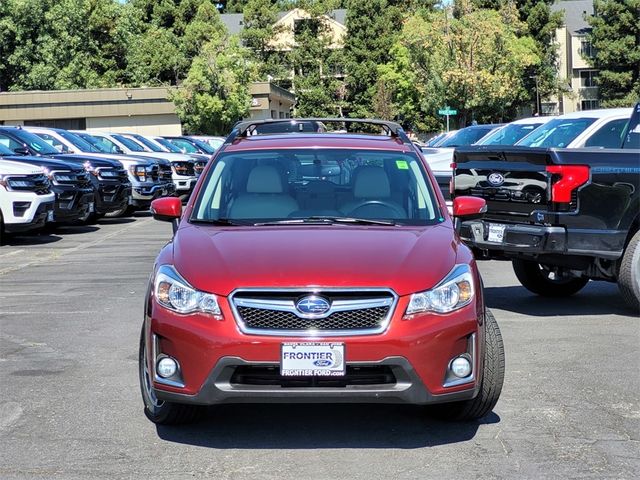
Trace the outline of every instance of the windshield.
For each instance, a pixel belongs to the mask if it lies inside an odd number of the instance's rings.
[[[518,124],[509,124],[502,128],[495,131],[484,137],[479,142],[478,140],[477,145],[513,145],[521,139],[523,138],[534,130],[542,125],[542,123],[531,123],[529,124],[522,123]]]
[[[0,144],[12,150],[22,147],[25,145],[31,150],[42,155],[56,155],[60,153],[57,149],[52,146],[36,135],[21,129],[16,128],[11,130],[11,134],[7,136],[4,132],[0,132]],[[16,136],[17,140],[12,138]]]
[[[15,152],[14,152],[9,148],[2,143],[0,143],[0,156],[16,155],[15,154]],[[0,142],[4,141],[3,140],[0,136]]]
[[[168,140],[161,137],[154,138],[154,140],[161,145],[167,150],[172,153],[184,153],[179,148]]]
[[[594,118],[583,118],[565,119],[559,118],[550,121],[534,131],[516,144],[520,146],[551,148],[562,148],[566,147],[592,124],[597,120]]]
[[[200,153],[198,149],[191,142],[184,139],[172,138],[168,140],[175,146],[180,149],[180,153]]]
[[[117,153],[117,148],[113,149],[116,145],[106,139],[95,137],[87,133],[83,133],[77,132],[76,135],[83,139],[87,142],[91,144],[98,151],[104,153]]]
[[[191,221],[251,224],[279,221],[285,224],[300,219],[310,221],[367,219],[371,221],[389,221],[404,225],[427,225],[442,221],[438,205],[422,166],[416,155],[374,150],[308,149],[284,149],[280,150],[232,152],[222,154],[216,161],[214,168],[210,169],[200,191]]]
[[[88,152],[97,153],[101,151],[78,135],[64,130],[59,130],[58,134],[83,152]]]
[[[132,151],[137,152],[145,152],[145,149],[134,141],[123,136],[118,134],[112,134],[113,138],[114,138],[120,142],[127,148]]]
[[[467,146],[473,144],[489,133],[495,127],[491,126],[492,127],[470,127],[462,129],[457,132],[436,146],[444,148],[446,147]]]
[[[144,137],[140,135],[133,135],[132,133],[131,137],[136,141],[146,147],[153,152],[164,152],[164,150],[159,146]]]
[[[211,154],[215,153],[215,149],[212,147],[207,143],[197,139],[191,138],[190,140],[197,146],[201,149],[203,153]]]

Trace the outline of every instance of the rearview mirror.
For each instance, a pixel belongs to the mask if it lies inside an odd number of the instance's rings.
[[[13,152],[18,155],[30,155],[30,151],[27,147],[23,146],[20,146],[13,149]]]

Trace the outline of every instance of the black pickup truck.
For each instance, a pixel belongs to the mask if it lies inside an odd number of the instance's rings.
[[[578,292],[590,279],[617,282],[625,300],[636,312],[640,310],[640,104],[635,107],[623,135],[621,149],[544,149],[521,147],[470,147],[457,149],[454,154],[454,177],[452,187],[454,196],[469,195],[485,198],[488,210],[482,219],[462,222],[459,226],[461,238],[474,249],[477,258],[511,260],[517,279],[530,291],[543,296],[567,296]]]

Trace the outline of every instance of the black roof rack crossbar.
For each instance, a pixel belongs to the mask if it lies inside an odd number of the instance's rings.
[[[302,122],[335,123],[341,123],[345,124],[358,123],[370,125],[376,125],[382,127],[390,136],[398,138],[405,144],[413,144],[400,125],[395,122],[382,120],[338,117],[330,118],[317,118],[301,118],[273,119],[255,120],[241,121],[235,124],[232,131],[224,143],[229,144],[239,137],[245,137],[251,134],[257,126],[265,124],[279,123]]]

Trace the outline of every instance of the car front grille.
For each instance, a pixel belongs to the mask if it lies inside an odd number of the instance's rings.
[[[304,336],[311,335],[361,335],[382,333],[387,328],[397,297],[390,290],[366,291],[335,291],[318,292],[298,291],[279,291],[273,292],[247,291],[237,292],[232,295],[231,302],[240,329],[246,333],[261,335]],[[297,307],[298,302],[310,296],[324,298],[329,306],[328,310],[320,314],[302,313]]]
[[[170,182],[172,179],[172,168],[170,165],[160,164],[158,173],[159,179],[161,182],[165,181]]]
[[[303,377],[281,376],[279,365],[264,365],[248,366],[236,366],[230,380],[231,385],[246,386],[278,386],[284,388],[343,388],[353,386],[392,385],[396,383],[396,378],[391,367],[384,365],[347,365],[345,376],[315,376]]]

